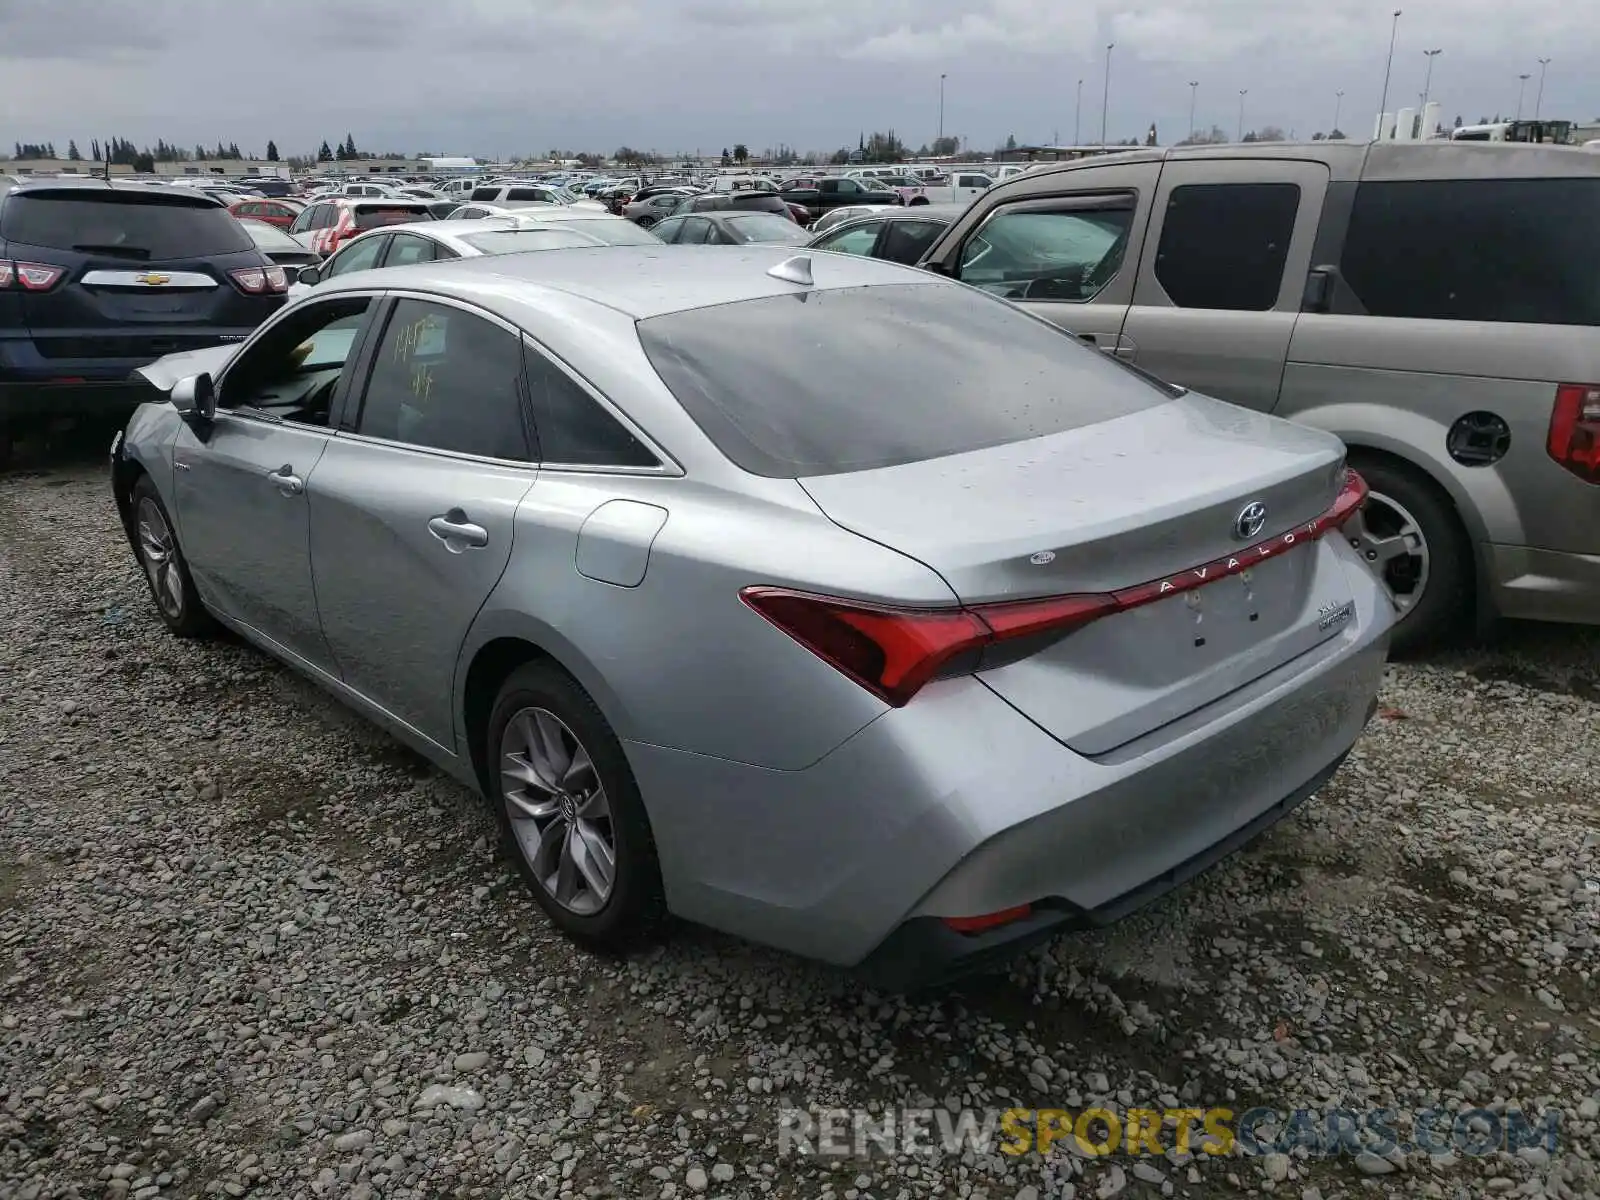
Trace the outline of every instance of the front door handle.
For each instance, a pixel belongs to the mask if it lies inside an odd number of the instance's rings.
[[[287,497],[297,496],[304,492],[304,481],[295,474],[290,464],[285,464],[275,472],[269,473],[268,477],[277,487],[281,494]]]
[[[443,543],[453,553],[461,553],[467,548],[480,548],[488,545],[489,535],[487,529],[471,522],[463,510],[456,508],[443,515],[433,517],[428,523],[429,532]]]

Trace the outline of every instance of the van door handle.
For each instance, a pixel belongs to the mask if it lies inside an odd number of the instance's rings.
[[[287,497],[297,496],[304,492],[304,480],[294,474],[291,464],[284,464],[279,470],[269,473],[268,477],[277,487],[281,494]]]
[[[463,510],[456,508],[443,515],[433,517],[428,523],[429,532],[440,541],[453,553],[460,553],[469,548],[480,548],[486,546],[489,540],[488,530],[471,522]]]

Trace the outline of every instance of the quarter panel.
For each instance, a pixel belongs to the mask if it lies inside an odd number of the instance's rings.
[[[514,558],[477,621],[467,645],[474,649],[506,629],[544,630],[534,641],[560,660],[592,693],[621,737],[790,771],[814,762],[886,709],[883,702],[820,660],[741,602],[739,589],[759,583],[915,604],[951,604],[955,599],[936,574],[912,559],[840,529],[821,515],[792,480],[759,481],[741,493],[684,478],[545,472],[519,508]],[[622,587],[584,577],[576,567],[578,532],[598,506],[619,498],[657,506],[670,512],[651,547],[648,571],[639,587]],[[470,651],[457,671],[459,690]]]

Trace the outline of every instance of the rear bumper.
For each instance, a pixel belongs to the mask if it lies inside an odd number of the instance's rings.
[[[857,968],[881,984],[910,988],[1010,954],[1061,929],[1114,920],[1204,869],[1290,811],[1326,781],[1357,739],[1372,711],[1386,657],[1391,614],[1370,580],[1358,595],[1359,621],[1319,648],[1134,743],[1094,759],[1074,754],[973,677],[934,683],[904,708],[888,712],[810,768],[785,773],[633,742],[626,749],[652,820],[670,908],[679,916],[809,957]],[[953,934],[938,918],[991,914],[1025,904],[1036,910],[1027,920],[976,937]]]
[[[1498,615],[1509,618],[1600,625],[1600,555],[1588,555],[1490,543],[1479,546],[1492,608]]]

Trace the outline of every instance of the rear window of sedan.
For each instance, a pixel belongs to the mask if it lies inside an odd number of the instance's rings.
[[[645,353],[682,406],[724,455],[747,472],[768,477],[795,478],[881,468],[1043,437],[1142,411],[1174,396],[1043,320],[973,289],[946,283],[919,283],[805,291],[646,318],[637,327]]]
[[[137,261],[241,252],[255,248],[250,235],[225,208],[207,199],[151,193],[102,191],[87,187],[18,193],[8,196],[0,213],[0,240],[64,250],[81,249],[118,255]]]
[[[434,218],[426,205],[418,205],[414,207],[378,204],[357,206],[354,219],[356,229],[363,232],[384,226],[430,220]]]

